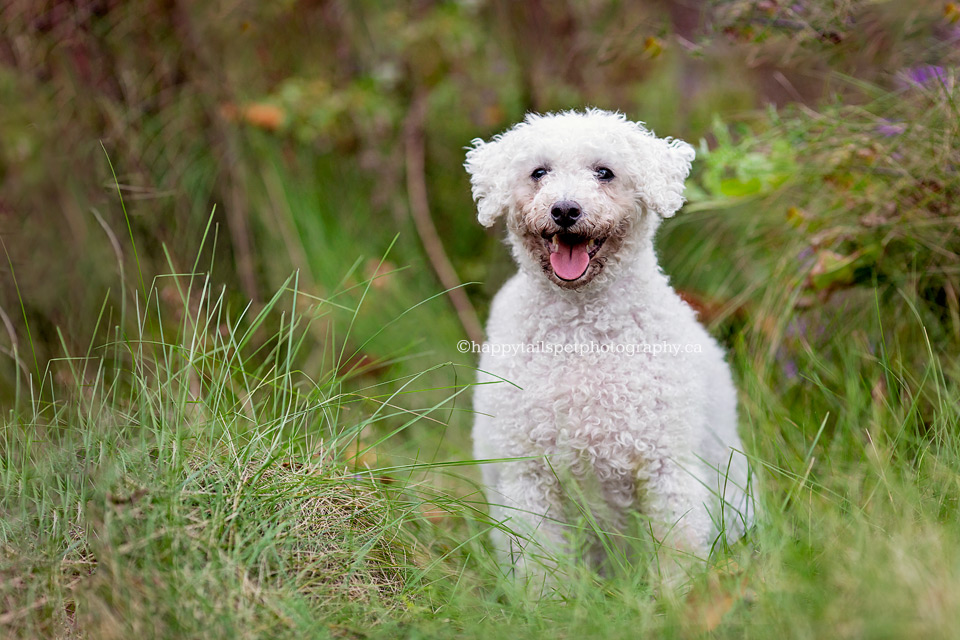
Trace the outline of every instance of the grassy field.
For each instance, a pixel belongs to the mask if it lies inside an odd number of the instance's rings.
[[[793,3],[783,24],[769,22],[769,3],[719,3],[712,42],[683,32],[683,15],[633,12],[614,2],[590,17],[565,8],[545,27],[511,3],[435,3],[415,15],[379,10],[376,3],[281,4],[222,13],[159,3],[143,15],[120,5],[34,24],[31,3],[15,2],[1,16],[30,37],[9,45],[0,32],[0,214],[23,211],[16,234],[1,228],[6,266],[0,286],[0,638],[427,638],[953,638],[960,623],[960,333],[960,118],[953,34],[960,10],[931,3]],[[499,237],[476,224],[461,163],[469,139],[497,132],[529,107],[614,106],[649,120],[658,133],[683,135],[699,148],[685,209],[662,225],[657,244],[663,268],[728,350],[740,395],[741,430],[763,515],[741,542],[717,550],[673,592],[661,592],[656,555],[645,540],[625,540],[602,575],[574,560],[561,560],[556,592],[541,594],[502,572],[486,543],[491,522],[470,450],[472,355],[457,353],[464,329],[426,258],[409,210],[410,101],[426,95],[423,175],[439,234],[480,316],[513,268]],[[572,37],[574,63],[608,51],[595,76],[553,66]],[[765,110],[741,58],[779,78]],[[815,82],[794,70],[808,65],[824,70]],[[114,70],[91,78],[89,59]],[[596,534],[587,517],[571,535]]]
[[[453,351],[456,326],[440,297],[391,313],[391,288],[408,270],[384,271],[389,252],[362,275],[365,257],[343,271],[324,299],[302,291],[296,273],[259,309],[232,301],[196,264],[191,271],[149,278],[119,310],[105,309],[99,322],[111,338],[52,362],[42,385],[24,371],[17,406],[5,415],[0,450],[1,623],[8,637],[518,637],[952,637],[960,610],[960,445],[956,363],[908,290],[879,284],[846,289],[812,312],[796,302],[806,290],[795,269],[782,269],[794,247],[771,247],[763,228],[784,214],[762,199],[718,213],[693,206],[660,234],[661,253],[676,281],[736,302],[703,312],[728,343],[741,392],[742,433],[756,470],[763,517],[740,545],[720,551],[673,597],[656,597],[655,558],[640,548],[629,563],[603,577],[580,565],[564,566],[559,591],[541,599],[502,574],[484,543],[490,523],[468,453],[470,358]],[[359,358],[392,331],[395,351],[376,361]],[[414,329],[429,321],[435,332]],[[755,239],[730,245],[730,237]]]

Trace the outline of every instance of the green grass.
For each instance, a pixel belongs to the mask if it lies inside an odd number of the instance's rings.
[[[906,371],[903,350],[917,348],[892,336],[879,349],[835,319],[821,347],[793,350],[799,374],[784,376],[782,355],[770,349],[770,328],[747,325],[735,334],[732,357],[742,390],[743,433],[757,470],[764,517],[743,543],[717,554],[684,585],[689,594],[657,597],[655,557],[640,547],[628,566],[601,576],[576,562],[564,565],[558,593],[542,599],[500,571],[484,543],[490,523],[467,451],[469,360],[444,364],[433,356],[401,361],[402,374],[363,375],[342,366],[369,336],[335,335],[335,326],[349,326],[375,291],[369,279],[356,284],[362,294],[346,304],[303,297],[295,276],[258,311],[231,307],[204,274],[158,277],[146,298],[126,308],[139,329],[55,362],[5,416],[0,447],[0,615],[5,637],[447,637],[697,637],[950,637],[960,615],[960,437],[955,373],[930,344],[919,355],[924,367]],[[161,316],[156,295],[171,285],[183,302],[179,321]],[[868,304],[863,315],[879,322],[884,313]],[[304,357],[323,364],[311,373],[299,366]]]
[[[931,163],[928,135],[952,113],[954,103],[924,94],[913,98],[929,110],[909,132],[916,145],[897,151],[899,218],[860,225],[888,196],[882,153],[835,153],[830,141],[858,139],[857,147],[899,144],[876,132],[869,114],[860,122],[842,112],[770,122],[767,130],[734,138],[717,128],[718,145],[702,158],[687,211],[664,225],[659,238],[661,261],[677,287],[700,301],[703,319],[728,347],[740,392],[741,429],[763,515],[745,539],[696,566],[676,591],[662,590],[656,551],[645,539],[597,530],[587,507],[571,535],[601,537],[611,548],[602,573],[576,559],[560,559],[555,592],[524,584],[498,566],[486,543],[489,529],[511,524],[490,521],[470,448],[472,356],[454,350],[460,327],[410,241],[370,222],[364,199],[370,183],[329,159],[286,161],[271,141],[254,138],[256,187],[249,196],[276,232],[269,239],[299,267],[263,302],[251,303],[220,286],[199,257],[191,265],[155,278],[139,263],[118,266],[124,288],[104,301],[88,346],[58,335],[63,355],[36,371],[30,332],[18,355],[24,363],[0,432],[0,629],[2,637],[167,638],[441,637],[528,638],[746,637],[835,638],[952,637],[960,617],[960,395],[954,293],[955,234],[935,232],[947,225],[953,175]],[[220,232],[210,215],[197,256],[212,256]],[[913,175],[926,175],[941,187],[917,198]],[[792,136],[798,150],[777,143]]]
[[[704,320],[727,343],[740,390],[741,428],[764,512],[759,523],[739,544],[718,550],[674,592],[661,593],[656,554],[647,542],[620,538],[602,575],[575,559],[561,561],[557,592],[542,594],[502,572],[486,543],[490,522],[469,449],[471,356],[456,354],[457,324],[443,297],[405,267],[410,249],[382,230],[310,217],[313,208],[325,206],[299,177],[266,156],[262,179],[273,183],[276,220],[291,227],[285,250],[306,260],[264,303],[250,304],[218,286],[198,258],[189,272],[172,272],[129,289],[118,308],[104,302],[89,346],[74,354],[63,339],[63,355],[36,376],[26,367],[0,433],[0,627],[3,637],[168,638],[440,637],[530,638],[745,637],[835,638],[952,637],[960,614],[960,377],[950,323],[907,267],[897,276],[845,283],[809,306],[811,263],[798,260],[810,236],[784,227],[781,195],[764,193],[717,208],[695,204],[661,230],[661,259],[678,288],[704,296]],[[324,182],[343,181],[347,195],[363,189],[334,172]],[[586,516],[573,535],[599,535]],[[360,246],[375,247],[384,258],[351,255]],[[210,223],[202,243],[215,243],[219,229]]]
[[[267,164],[262,179],[275,181],[280,221],[297,230],[287,250],[308,260],[262,304],[252,305],[217,287],[198,259],[190,272],[158,276],[116,308],[105,302],[89,347],[51,362],[41,376],[22,375],[15,405],[4,414],[0,439],[0,623],[4,637],[172,638],[435,637],[792,637],[951,637],[960,616],[960,402],[954,344],[944,341],[933,302],[907,277],[839,288],[815,306],[803,305],[813,265],[796,260],[809,238],[784,231],[776,193],[716,210],[695,206],[664,227],[659,241],[662,261],[680,289],[708,295],[704,318],[727,343],[741,394],[741,427],[764,515],[741,543],[718,551],[675,592],[660,593],[656,555],[649,543],[621,538],[602,576],[576,559],[561,561],[557,592],[543,594],[502,573],[486,542],[491,523],[469,451],[471,356],[455,353],[456,322],[441,295],[410,275],[392,239],[375,234],[384,258],[347,255],[370,230],[346,224],[328,226],[308,214],[317,203],[297,176]],[[597,535],[586,516],[573,535]],[[203,243],[215,243],[218,229],[209,224]]]

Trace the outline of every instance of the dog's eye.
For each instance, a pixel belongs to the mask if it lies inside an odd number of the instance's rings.
[[[598,179],[603,182],[609,182],[615,177],[613,172],[608,168],[604,167],[600,167],[596,169],[595,173]]]
[[[538,181],[544,177],[548,172],[547,168],[540,167],[531,172],[531,177],[534,181]]]

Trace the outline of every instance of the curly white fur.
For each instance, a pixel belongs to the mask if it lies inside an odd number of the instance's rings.
[[[531,539],[551,553],[572,552],[569,536],[569,503],[562,480],[569,478],[598,489],[605,526],[621,527],[632,510],[649,517],[655,535],[669,545],[705,558],[722,528],[729,539],[738,537],[749,523],[752,504],[747,495],[747,466],[737,432],[736,393],[723,351],[698,322],[692,309],[674,292],[656,262],[652,239],[661,218],[672,216],[683,204],[684,182],[695,154],[690,144],[661,138],[620,114],[591,110],[527,116],[524,121],[488,142],[475,140],[466,160],[481,223],[488,227],[503,215],[519,271],[494,298],[487,329],[488,342],[480,362],[479,385],[475,390],[474,454],[480,459],[527,458],[484,465],[484,478],[494,515],[519,534],[494,533],[494,545],[523,572],[536,571],[531,550],[521,551]],[[602,243],[580,278],[564,280],[551,266],[551,242],[558,231],[570,247],[589,238]],[[693,353],[666,354],[601,352],[600,346],[665,344],[693,345]],[[551,212],[558,201],[575,201],[583,212],[573,227],[560,228]],[[592,353],[546,353],[535,349],[542,344],[598,345]],[[494,348],[508,345],[534,345],[508,355],[497,355]]]

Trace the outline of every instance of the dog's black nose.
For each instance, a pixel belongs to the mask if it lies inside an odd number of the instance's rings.
[[[551,213],[553,219],[560,227],[565,228],[569,227],[575,224],[581,215],[581,209],[579,204],[573,201],[568,200],[564,200],[556,203],[552,206]]]

